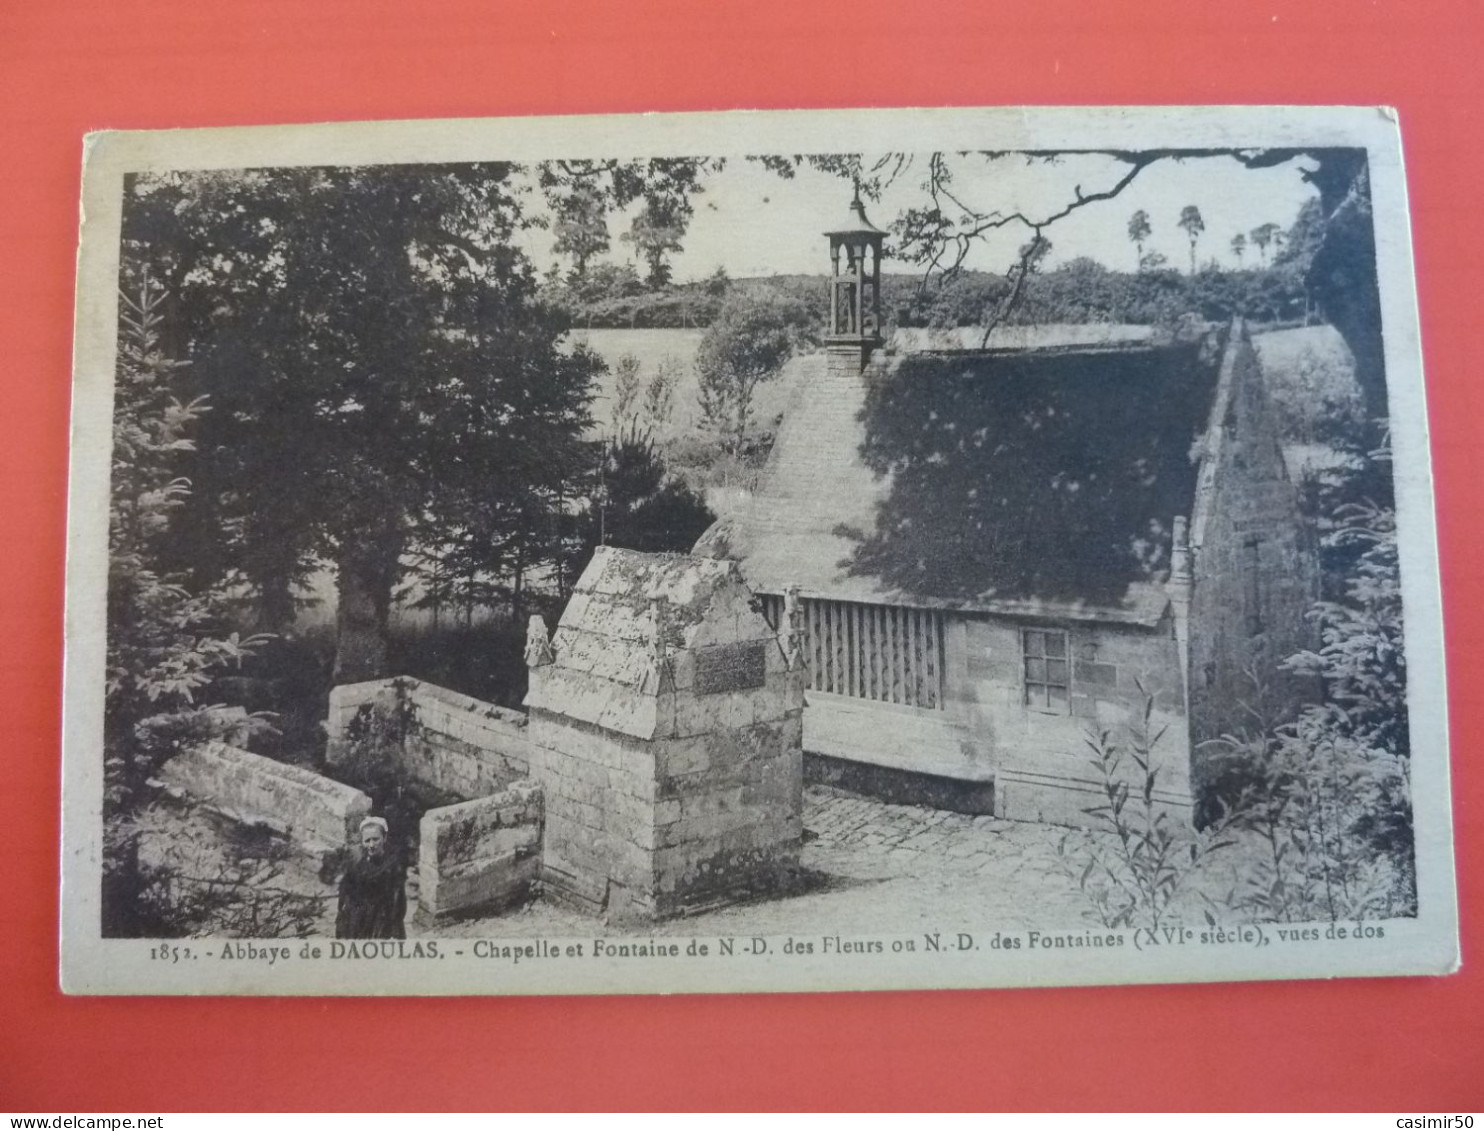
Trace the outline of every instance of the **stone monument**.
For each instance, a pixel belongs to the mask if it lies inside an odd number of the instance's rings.
[[[583,574],[548,646],[536,625],[527,649],[532,773],[546,794],[542,881],[548,896],[619,921],[663,917],[777,891],[797,869],[801,841],[803,673],[789,639],[790,625],[770,626],[734,563],[679,555],[652,555],[603,547]]]

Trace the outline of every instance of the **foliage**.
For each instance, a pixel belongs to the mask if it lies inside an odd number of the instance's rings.
[[[519,709],[528,689],[528,669],[523,656],[526,624],[500,612],[466,623],[445,623],[438,625],[403,623],[394,626],[390,653],[394,669],[410,676],[488,702]],[[562,608],[556,595],[534,594],[530,606],[554,623]]]
[[[694,283],[677,286],[672,285],[658,290],[643,290],[639,293],[596,298],[588,303],[569,296],[569,307],[574,324],[587,328],[645,329],[650,328],[703,328],[713,320],[720,305],[719,300]]]
[[[220,593],[195,594],[159,569],[159,551],[174,512],[190,497],[190,483],[175,474],[180,454],[194,449],[188,433],[205,411],[204,399],[183,403],[175,397],[174,376],[185,364],[164,356],[159,331],[164,293],[146,277],[135,294],[121,294],[121,325],[113,434],[109,552],[109,627],[105,692],[111,715],[122,728],[126,722],[136,727],[146,715],[195,710],[198,696],[221,669],[239,661],[254,644],[232,633],[215,636],[209,631],[223,621]]]
[[[807,309],[778,292],[756,291],[730,293],[698,346],[696,364],[699,380],[699,401],[703,419],[718,432],[729,436],[733,454],[741,450],[750,426],[753,398],[758,385],[775,377],[792,354],[807,341],[812,328]]]
[[[1232,898],[1234,905],[1259,917],[1283,920],[1359,918],[1415,914],[1416,899],[1402,614],[1394,511],[1367,499],[1339,504],[1323,537],[1324,547],[1348,562],[1336,598],[1318,601],[1312,614],[1320,626],[1320,648],[1287,658],[1285,669],[1314,678],[1325,694],[1290,720],[1271,720],[1258,709],[1252,730],[1217,741],[1219,784],[1243,826],[1257,837],[1265,850]],[[1350,493],[1371,478],[1364,466],[1348,472]],[[1371,452],[1368,463],[1387,466],[1385,448]],[[1262,703],[1262,687],[1255,682],[1253,702]]]
[[[402,757],[407,742],[420,728],[416,706],[403,679],[392,681],[390,705],[375,700],[361,704],[346,725],[343,750],[337,759],[337,777],[379,798],[400,782]]]
[[[1415,871],[1412,852],[1410,795],[1405,762],[1349,738],[1342,710],[1330,705],[1306,709],[1295,723],[1255,736],[1228,736],[1220,742],[1229,777],[1240,776],[1247,784],[1234,803],[1235,825],[1261,848],[1247,855],[1240,877],[1225,901],[1234,909],[1258,920],[1283,922],[1354,920],[1416,914]]]
[[[292,621],[291,587],[326,556],[336,563],[340,588],[340,677],[367,678],[384,668],[388,609],[408,545],[463,553],[459,577],[481,572],[511,577],[507,588],[520,590],[522,575],[558,557],[549,519],[572,492],[567,481],[589,464],[582,444],[590,382],[602,363],[588,353],[560,348],[566,318],[536,300],[536,279],[511,239],[525,220],[510,165],[281,169],[139,177],[132,182],[125,218],[126,270],[165,272],[180,288],[169,331],[192,349],[215,405],[191,469],[197,485],[177,553],[203,580],[240,575],[257,589],[265,622],[276,627]]]
[[[1325,444],[1341,449],[1348,447],[1350,438],[1361,435],[1365,428],[1364,407],[1347,358],[1309,345],[1281,367],[1282,380],[1268,380],[1267,386],[1280,438],[1288,443]]]
[[[1232,847],[1224,826],[1219,823],[1195,834],[1182,831],[1155,798],[1160,770],[1154,765],[1154,751],[1165,730],[1151,728],[1154,700],[1141,686],[1142,702],[1121,736],[1107,729],[1096,729],[1085,738],[1104,798],[1101,803],[1083,811],[1097,822],[1095,829],[1064,835],[1057,848],[1062,862],[1074,873],[1080,889],[1101,921],[1107,927],[1140,927],[1153,931],[1169,920],[1176,899],[1210,854]]]
[[[1268,261],[1270,247],[1277,249],[1281,248],[1283,237],[1283,231],[1278,223],[1268,222],[1254,228],[1249,235],[1253,246],[1257,247],[1264,263]]]
[[[540,186],[559,218],[575,197],[585,200],[593,213],[620,210],[642,201],[629,229],[620,239],[632,244],[648,266],[648,280],[650,287],[664,287],[670,280],[669,255],[680,249],[694,209],[693,198],[704,191],[704,177],[725,167],[725,159],[678,157],[632,160],[561,160],[541,163],[536,169]]]
[[[716,520],[701,498],[682,481],[669,474],[650,437],[630,427],[606,444],[601,469],[601,490],[586,519],[590,546],[607,545],[647,552],[688,552],[698,538]]]
[[[707,294],[717,298],[724,297],[731,285],[731,280],[724,266],[719,265],[703,285]]]
[[[1310,197],[1301,207],[1297,217],[1288,231],[1282,238],[1274,260],[1275,266],[1292,265],[1303,272],[1307,272],[1323,242],[1325,231],[1325,215],[1319,199]]]
[[[580,278],[585,274],[591,258],[608,250],[610,244],[605,205],[602,194],[592,185],[579,184],[567,195],[558,199],[554,206],[555,218],[553,225],[554,240],[553,249],[556,254],[569,256],[572,261],[572,274]]]
[[[615,366],[614,404],[613,417],[615,424],[621,428],[627,423],[631,423],[635,415],[638,399],[641,389],[639,359],[632,354],[625,354],[619,358]]]
[[[1285,661],[1288,670],[1322,679],[1330,704],[1340,713],[1329,724],[1365,748],[1393,758],[1409,758],[1410,752],[1405,701],[1406,681],[1402,604],[1394,510],[1367,502],[1347,505],[1337,517],[1337,526],[1324,537],[1327,545],[1360,550],[1344,585],[1344,599],[1320,601],[1312,614],[1319,623],[1321,644],[1317,652],[1303,652]]]
[[[1136,245],[1136,262],[1142,264],[1144,260],[1144,244],[1152,234],[1152,229],[1147,211],[1140,209],[1133,213],[1128,222],[1127,231],[1129,239]]]
[[[677,209],[651,200],[635,217],[629,230],[622,238],[632,244],[648,266],[646,281],[650,287],[662,287],[670,283],[671,269],[668,261],[671,253],[681,250],[686,228],[685,219]]]
[[[1190,272],[1193,276],[1196,272],[1196,250],[1199,237],[1205,232],[1205,223],[1198,207],[1194,205],[1186,205],[1181,212],[1176,225],[1187,235],[1190,247]]]
[[[641,408],[645,424],[652,434],[661,432],[668,428],[674,412],[676,390],[681,377],[681,364],[672,357],[664,357],[659,363],[655,372],[645,386]]]
[[[740,450],[734,453],[728,440],[696,432],[668,438],[663,444],[663,456],[668,472],[702,498],[713,488],[731,491],[753,492],[757,489],[777,435],[770,431],[760,431],[748,436]]]
[[[107,934],[133,934],[142,929],[140,895],[147,879],[140,869],[135,815],[148,801],[148,781],[166,759],[186,745],[218,737],[242,743],[269,724],[266,718],[202,702],[214,679],[249,655],[262,638],[244,638],[226,628],[226,602],[220,590],[195,591],[163,567],[161,550],[173,519],[189,496],[189,484],[176,473],[181,457],[193,449],[190,433],[205,411],[204,401],[180,402],[174,386],[184,363],[166,355],[160,332],[165,293],[145,274],[134,290],[120,295],[120,326],[115,391],[110,503],[104,746],[104,929]]]
[[[645,294],[644,283],[631,265],[602,263],[591,267],[581,277],[568,279],[564,291],[559,297],[571,303],[588,305],[616,301]]]
[[[132,820],[131,836],[147,845],[135,910],[142,932],[151,937],[277,938],[306,936],[320,932],[330,897],[328,892],[296,886],[289,877],[291,864],[289,844],[262,829],[215,827],[206,835],[194,836],[179,816],[152,805]]]
[[[1303,275],[1295,264],[1261,271],[1201,270],[1191,277],[1168,269],[1159,253],[1149,252],[1139,273],[1115,272],[1090,259],[1078,259],[1026,277],[1018,300],[1003,317],[1006,324],[1079,323],[1151,324],[1172,327],[1189,311],[1211,321],[1228,321],[1237,314],[1262,322],[1302,318],[1306,309]],[[923,288],[904,286],[905,280],[888,277],[883,284],[884,297],[895,324],[905,326],[984,326],[985,312],[1003,309],[1012,284],[1004,276],[966,271],[951,279]]]

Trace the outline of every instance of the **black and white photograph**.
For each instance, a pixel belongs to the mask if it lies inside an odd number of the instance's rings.
[[[763,113],[347,125],[93,135],[85,164],[69,548],[62,945],[64,988],[83,993],[593,993],[916,988],[1448,973],[1457,963],[1442,635],[1423,389],[1398,126],[1382,109],[1166,109]]]

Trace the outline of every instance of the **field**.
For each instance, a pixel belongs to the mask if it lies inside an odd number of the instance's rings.
[[[615,374],[619,359],[630,354],[640,362],[640,381],[647,384],[664,362],[679,365],[680,377],[675,393],[673,416],[667,427],[659,430],[655,438],[662,441],[703,431],[704,426],[698,409],[698,389],[694,360],[704,331],[699,329],[593,329],[572,332],[571,339],[574,344],[584,342],[607,362],[609,371],[600,378],[593,408],[596,430],[603,435],[612,432]],[[758,390],[754,418],[757,429],[772,431],[785,403],[798,367],[796,363],[788,365],[781,375]]]

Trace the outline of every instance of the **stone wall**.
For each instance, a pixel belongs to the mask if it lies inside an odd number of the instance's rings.
[[[760,722],[683,737],[664,744],[657,756],[658,815],[667,819],[656,822],[654,858],[658,913],[670,914],[771,889],[788,869],[797,868],[802,840],[802,701],[789,706],[790,690],[781,678],[775,687],[776,711],[759,710]]]
[[[367,794],[297,766],[282,763],[215,741],[182,751],[163,765],[159,778],[166,787],[177,789],[241,823],[267,826],[286,836],[294,847],[309,854],[341,850],[356,837],[360,821],[371,812],[372,803]]]
[[[803,740],[805,752],[840,758],[855,758],[891,768],[950,776],[974,777],[979,767],[966,756],[964,731],[943,710],[882,703],[851,696],[808,690],[803,718]],[[982,768],[989,773],[987,761]]]
[[[1190,808],[1190,743],[1185,719],[1180,654],[1169,614],[1153,626],[1064,621],[1069,665],[1068,701],[1063,709],[1037,709],[1026,705],[1022,632],[1038,623],[988,615],[955,615],[945,618],[943,709],[914,708],[810,691],[803,722],[804,749],[808,754],[861,763],[891,775],[893,799],[942,806],[944,781],[964,783],[955,809],[1074,824],[1089,823],[1074,797],[1089,785],[1086,738],[1093,729],[1117,729],[1142,707],[1146,693],[1154,699],[1153,726],[1165,730],[1153,751],[1165,800],[1172,808]],[[914,797],[907,774],[925,775],[924,791]],[[1010,791],[997,798],[1001,777]]]
[[[1109,829],[1108,823],[1087,811],[1107,805],[1106,782],[1089,762],[1089,756],[1031,763],[1009,762],[996,773],[994,790],[994,815],[1002,819],[1038,822],[1067,826]],[[1165,812],[1182,825],[1189,826],[1193,820],[1193,798],[1188,789],[1171,790],[1156,785],[1151,797],[1153,812]],[[1137,824],[1145,818],[1142,806],[1142,778],[1136,778],[1137,769],[1125,755],[1118,777],[1130,786],[1130,800],[1126,811],[1129,822]]]
[[[500,910],[525,901],[540,875],[543,814],[543,797],[540,788],[529,782],[520,782],[489,796],[427,811],[421,819],[418,865],[420,914],[435,918]]]
[[[509,710],[415,679],[400,677],[335,687],[330,694],[327,755],[332,765],[358,757],[389,759],[407,776],[449,795],[465,798],[484,797],[530,774],[530,746],[525,713]]]
[[[802,835],[802,712],[797,708],[781,718],[656,742],[619,735],[558,715],[536,711],[532,721],[542,741],[538,774],[550,796],[544,850],[549,891],[580,909],[621,919],[672,915],[725,901],[776,882],[781,872],[797,865]]]
[[[1190,690],[1192,729],[1198,742],[1252,727],[1254,720],[1247,707],[1260,699],[1253,673],[1261,680],[1266,713],[1272,718],[1313,693],[1307,681],[1284,672],[1278,665],[1285,657],[1315,645],[1315,625],[1307,617],[1318,594],[1318,566],[1313,537],[1301,516],[1298,490],[1288,477],[1260,363],[1249,339],[1237,328],[1224,357],[1214,411],[1203,444],[1197,500],[1190,530],[1193,580],[1190,611]]]
[[[595,725],[532,708],[532,730],[537,739],[535,774],[547,796],[542,872],[547,893],[587,913],[601,913],[633,902],[624,892],[646,892],[654,887],[653,855],[657,820],[678,817],[678,803],[666,807],[658,802],[652,744],[646,740],[603,730]]]
[[[1079,803],[1065,794],[1080,794],[1090,779],[1088,737],[1101,729],[1122,738],[1128,722],[1141,716],[1146,695],[1153,698],[1152,733],[1163,733],[1150,751],[1160,785],[1172,805],[1189,807],[1191,751],[1185,715],[1179,653],[1172,620],[1167,616],[1154,627],[1085,623],[1065,624],[1070,683],[1065,708],[1039,708],[1026,704],[1022,632],[1037,625],[986,618],[960,621],[963,652],[961,669],[955,665],[955,647],[949,650],[948,673],[953,691],[948,706],[949,715],[970,728],[966,741],[973,763],[989,762],[996,781],[995,815],[1066,824],[1092,824]]]

